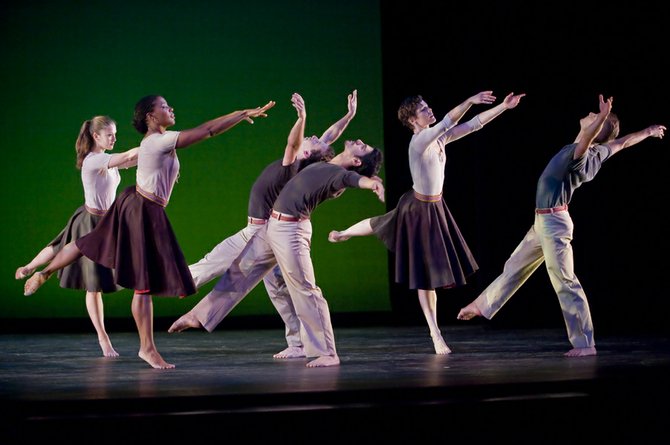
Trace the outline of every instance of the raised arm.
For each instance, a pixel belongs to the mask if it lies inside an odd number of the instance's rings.
[[[297,93],[293,93],[291,100],[293,106],[297,112],[297,118],[289,134],[286,145],[282,165],[286,166],[294,163],[296,159],[304,138],[304,133],[306,122],[306,109],[303,98]]]
[[[521,98],[525,96],[525,93],[514,95],[514,93],[509,93],[501,103],[491,108],[480,113],[467,122],[458,125],[452,128],[445,133],[445,143],[452,142],[480,129],[485,125],[503,113],[504,111],[515,108],[520,102]]]
[[[484,111],[478,114],[479,119],[482,125],[485,125],[492,120],[497,117],[505,111],[511,109],[515,108],[519,103],[521,99],[526,95],[523,93],[516,95],[512,92],[507,95],[501,104]]]
[[[108,164],[108,168],[118,167],[119,168],[127,168],[132,167],[137,165],[137,160],[139,151],[139,147],[135,147],[124,152],[112,154],[110,160]]]
[[[347,114],[328,128],[319,139],[326,144],[331,145],[339,138],[355,115],[357,110],[357,90],[355,90],[350,94],[348,96],[348,110]]]
[[[194,128],[181,131],[176,144],[176,148],[185,148],[193,144],[218,135],[228,130],[244,120],[252,124],[254,123],[253,118],[260,117],[267,117],[266,111],[275,105],[275,101],[270,101],[265,106],[233,112],[206,122]]]
[[[606,102],[601,93],[599,96],[599,112],[591,123],[587,127],[580,131],[580,134],[577,139],[577,144],[573,156],[574,159],[579,159],[584,155],[593,142],[593,141],[600,131],[612,108],[613,97],[609,97]]]
[[[457,124],[467,111],[475,104],[491,104],[495,101],[496,97],[492,95],[492,91],[483,91],[469,98],[465,101],[452,109],[453,110],[449,111],[445,117],[449,119],[453,124]]]
[[[492,91],[483,91],[469,98],[464,102],[453,109],[446,115],[440,123],[431,127],[423,129],[416,134],[414,143],[411,145],[412,149],[418,152],[424,152],[433,142],[439,138],[445,137],[450,138],[448,134],[455,126],[469,108],[474,104],[490,104],[494,102],[496,98],[492,95]],[[470,130],[461,134],[458,138],[463,136],[474,130]],[[462,132],[468,127],[463,127]]]
[[[381,202],[385,202],[384,193],[384,187],[382,182],[380,178],[376,176],[372,178],[364,176],[362,176],[358,182],[359,188],[372,190],[377,196]]]
[[[661,139],[663,138],[666,127],[662,125],[652,125],[642,130],[635,132],[629,134],[616,139],[606,144],[610,147],[612,155],[628,147],[632,146],[641,142],[649,137],[655,137]]]

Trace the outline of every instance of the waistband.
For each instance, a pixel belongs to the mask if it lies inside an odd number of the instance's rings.
[[[267,223],[267,220],[265,219],[261,219],[250,217],[248,217],[248,224],[257,225],[263,225]]]
[[[272,210],[271,217],[280,221],[294,222],[298,222],[307,220],[310,218],[301,218],[290,215],[285,214]]]
[[[566,204],[561,206],[550,208],[536,208],[535,211],[536,214],[548,214],[555,213],[568,210],[568,205]]]
[[[441,193],[437,195],[425,195],[414,191],[414,195],[419,201],[426,202],[437,202],[441,200],[442,198],[442,193]]]
[[[146,191],[142,189],[138,186],[136,184],[136,190],[138,194],[151,201],[162,206],[162,207],[166,207],[168,203],[169,202],[165,199],[160,197],[150,192]]]
[[[88,213],[98,216],[103,216],[106,212],[106,210],[102,210],[89,207],[85,205],[84,207]]]

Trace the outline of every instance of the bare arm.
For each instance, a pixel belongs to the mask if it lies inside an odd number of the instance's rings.
[[[320,138],[321,141],[329,145],[335,142],[339,138],[355,115],[357,110],[357,90],[355,90],[350,94],[348,96],[348,110],[347,114],[328,128]]]
[[[282,165],[286,166],[294,163],[297,157],[299,150],[304,138],[304,133],[306,121],[306,110],[303,98],[298,93],[294,93],[291,99],[293,107],[296,109],[298,117],[291,130],[288,137],[283,159]]]
[[[580,132],[581,134],[578,138],[576,147],[573,155],[573,159],[579,159],[584,155],[593,142],[593,141],[600,131],[606,119],[611,111],[613,98],[609,97],[605,102],[602,93],[599,96],[599,112],[594,121],[590,125]]]
[[[252,118],[261,117],[267,117],[266,111],[275,105],[275,101],[271,101],[262,107],[260,107],[233,112],[206,122],[194,128],[181,131],[176,144],[176,148],[184,148],[208,138],[216,136],[230,129],[244,120],[252,124],[254,123]]]
[[[610,147],[612,155],[628,147],[632,146],[641,142],[649,137],[656,137],[660,139],[663,138],[666,127],[662,125],[653,125],[644,129],[624,136],[616,139],[606,144]]]
[[[384,193],[384,187],[382,183],[380,178],[377,177],[371,178],[363,176],[360,179],[358,184],[360,189],[368,189],[373,191],[378,197],[381,202],[385,202]]]
[[[139,147],[136,147],[121,153],[112,154],[110,160],[108,164],[108,168],[118,167],[119,168],[127,168],[132,167],[137,165],[137,160],[139,151]]]

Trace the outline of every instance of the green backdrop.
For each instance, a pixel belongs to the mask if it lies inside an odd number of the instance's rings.
[[[266,119],[259,119],[252,125],[243,123],[224,134],[180,151],[181,172],[167,211],[188,262],[196,262],[216,244],[245,226],[249,188],[264,166],[281,156],[296,113],[289,102],[293,91],[302,94],[307,104],[307,135],[319,134],[347,112],[347,95],[356,88],[359,95],[358,113],[334,148],[339,152],[345,139],[359,138],[383,149],[380,23],[378,0],[213,2],[191,1],[136,2],[126,0],[113,2],[83,1],[54,2],[14,1],[5,4],[0,24],[2,67],[0,74],[2,93],[0,143],[4,160],[1,167],[2,231],[0,318],[86,317],[83,291],[61,289],[55,276],[33,296],[23,297],[23,281],[14,280],[15,268],[29,262],[62,228],[75,209],[83,203],[83,192],[73,146],[83,120],[98,114],[109,115],[117,121],[118,139],[114,152],[138,145],[142,136],[130,126],[134,104],[145,94],[161,94],[176,110],[176,130],[185,129],[234,110],[259,106],[272,99],[278,103]],[[387,211],[370,191],[348,190],[341,198],[323,203],[313,214],[312,254],[318,282],[333,312],[390,311],[386,249],[372,236],[353,243],[329,244],[327,231],[343,228],[363,218]],[[214,281],[186,299],[155,298],[155,316],[179,316],[198,302],[213,286]],[[234,310],[231,316],[275,313],[261,284]],[[125,290],[104,297],[106,317],[130,316],[131,291]],[[123,170],[118,192],[134,182],[135,169]]]

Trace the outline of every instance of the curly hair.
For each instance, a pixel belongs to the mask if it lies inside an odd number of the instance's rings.
[[[416,113],[419,105],[423,100],[422,95],[413,95],[415,96],[410,96],[403,100],[398,110],[398,118],[404,126],[408,127],[409,129],[413,130],[413,126],[409,119],[416,116]]]
[[[362,164],[352,169],[361,175],[369,177],[376,176],[379,172],[381,168],[383,161],[383,155],[381,151],[377,148],[373,148],[371,152],[363,156],[359,157]]]

